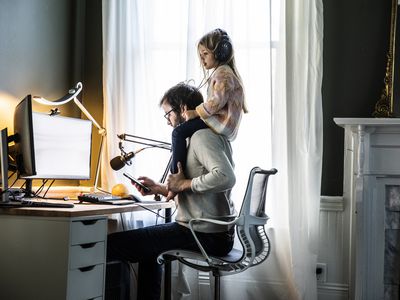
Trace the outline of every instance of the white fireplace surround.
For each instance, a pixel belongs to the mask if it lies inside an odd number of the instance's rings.
[[[344,205],[350,205],[350,239],[349,256],[350,260],[349,269],[349,299],[371,300],[388,298],[385,294],[384,275],[385,253],[385,209],[386,187],[393,186],[400,186],[400,119],[372,118],[334,118],[334,122],[345,129],[344,134],[344,180],[343,195]]]

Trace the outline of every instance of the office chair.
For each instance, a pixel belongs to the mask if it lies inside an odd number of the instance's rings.
[[[269,176],[277,173],[277,169],[265,170],[255,166],[250,173],[246,190],[239,215],[230,221],[214,219],[209,219],[199,218],[190,220],[189,226],[200,250],[198,252],[179,249],[170,250],[162,253],[158,258],[159,263],[176,259],[182,263],[195,269],[206,272],[212,272],[214,279],[214,300],[220,300],[220,277],[223,276],[236,274],[244,271],[248,268],[262,263],[268,256],[270,252],[270,241],[265,231],[264,226],[269,218],[265,213],[265,206],[267,185]],[[197,222],[207,222],[224,225],[234,225],[242,247],[242,249],[232,249],[226,256],[220,257],[212,256],[207,254],[197,237],[193,229],[193,225]]]

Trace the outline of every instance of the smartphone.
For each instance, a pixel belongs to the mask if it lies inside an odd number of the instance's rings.
[[[137,184],[147,193],[151,191],[150,188],[149,188],[132,176],[131,175],[127,173],[124,173],[122,174],[133,182]]]

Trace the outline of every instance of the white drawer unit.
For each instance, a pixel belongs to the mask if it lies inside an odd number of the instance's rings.
[[[104,290],[106,263],[107,216],[65,217],[44,217],[0,215],[0,299],[11,299],[15,300],[36,299],[46,300],[61,299],[75,300],[104,299]]]
[[[104,279],[105,263],[91,266],[70,270],[68,276],[68,292],[67,299],[91,299],[99,297],[102,297],[104,293],[103,288],[104,284]]]
[[[70,247],[70,269],[85,268],[83,267],[93,266],[98,264],[103,263],[105,254],[105,241],[100,241],[102,242],[97,242],[86,244],[79,245],[75,245]]]

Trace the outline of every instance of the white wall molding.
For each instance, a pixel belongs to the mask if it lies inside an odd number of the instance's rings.
[[[329,283],[328,283],[320,283],[322,284],[318,284],[317,288],[319,289],[317,290],[335,291],[345,292],[347,293],[349,289],[349,288],[348,284]]]
[[[287,291],[287,284],[281,280],[272,280],[264,276],[258,276],[257,268],[253,268],[242,273],[228,276],[221,276],[221,300],[264,299],[262,295],[270,295],[274,299],[286,299]],[[214,278],[207,272],[198,271],[184,266],[185,279],[180,277],[177,262],[173,262],[173,266],[172,279],[174,288],[172,292],[173,294],[173,299],[188,299],[207,300],[212,298],[214,286]]]
[[[317,288],[318,290],[318,299],[323,300],[348,300],[349,298],[349,286],[346,284],[327,283],[325,284],[318,284]]]
[[[344,200],[342,196],[321,196],[320,201],[320,211],[334,211],[339,212],[344,211]]]

